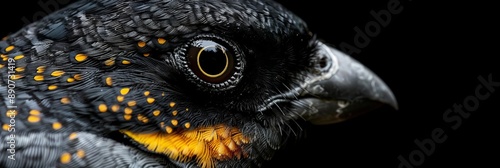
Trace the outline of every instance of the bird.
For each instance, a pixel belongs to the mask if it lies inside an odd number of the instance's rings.
[[[328,44],[309,29],[306,22],[277,2],[270,0],[79,0],[36,21],[3,38],[0,42],[0,112],[1,120],[0,167],[200,167],[204,168],[225,167],[260,167],[272,158],[289,139],[300,137],[303,122],[321,125],[340,123],[385,105],[397,108],[396,98],[386,83],[366,66]]]

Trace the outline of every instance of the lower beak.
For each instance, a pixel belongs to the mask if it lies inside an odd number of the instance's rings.
[[[319,49],[316,55],[319,61],[320,68],[319,72],[311,74],[308,80],[304,84],[298,100],[294,103],[296,106],[296,112],[303,118],[314,124],[330,124],[340,122],[346,120],[375,109],[383,105],[388,105],[396,109],[398,108],[397,102],[392,92],[386,84],[374,73],[357,61],[345,54],[329,46],[320,42],[318,46]]]

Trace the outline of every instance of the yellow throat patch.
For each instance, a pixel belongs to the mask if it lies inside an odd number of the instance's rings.
[[[241,133],[239,129],[222,125],[216,125],[216,126],[197,128],[184,131],[174,131],[170,133],[163,132],[143,133],[138,133],[125,130],[120,131],[125,134],[140,144],[144,145],[149,150],[156,153],[163,154],[174,160],[181,162],[189,161],[195,159],[199,166],[205,168],[210,168],[215,167],[214,163],[216,160],[221,161],[236,158],[247,157],[247,155],[242,149],[241,145],[249,143],[249,139]]]

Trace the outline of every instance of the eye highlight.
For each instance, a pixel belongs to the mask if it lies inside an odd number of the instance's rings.
[[[234,74],[235,68],[235,59],[233,54],[227,48],[220,44],[214,41],[210,40],[200,39],[192,42],[188,50],[187,55],[188,66],[193,72],[196,75],[201,79],[207,82],[212,83],[222,83],[226,81]]]

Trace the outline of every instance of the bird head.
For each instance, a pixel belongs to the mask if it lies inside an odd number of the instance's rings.
[[[333,124],[352,118],[385,104],[397,107],[396,100],[387,85],[375,74],[356,60],[333,48],[310,31],[305,22],[279,4],[270,0],[232,1],[220,0],[208,1],[146,0],[136,1],[126,0],[104,1],[83,0],[73,3],[64,9],[28,26],[19,33],[11,36],[11,41],[22,41],[21,37],[29,38],[37,55],[33,55],[34,63],[44,64],[52,77],[61,79],[50,83],[48,78],[43,79],[44,85],[59,84],[59,88],[47,96],[54,107],[47,112],[46,116],[60,119],[63,124],[76,126],[65,130],[86,132],[125,143],[131,147],[181,166],[224,167],[261,165],[263,161],[271,159],[273,155],[289,138],[301,133],[297,120],[317,124]],[[36,78],[36,74],[26,74],[25,84]]]
[[[156,102],[163,113],[156,117],[151,117],[151,111],[143,114],[155,122],[147,123],[151,128],[134,125],[129,128],[122,128],[122,132],[151,151],[162,154],[181,162],[192,159],[199,165],[211,167],[215,163],[229,164],[238,163],[252,164],[256,161],[271,159],[274,151],[280,148],[286,138],[295,134],[300,126],[294,125],[295,120],[305,120],[317,124],[327,124],[339,122],[363,113],[380,104],[396,105],[394,97],[386,85],[374,74],[358,62],[320,41],[307,27],[305,22],[276,3],[269,1],[213,1],[207,2],[189,1],[181,4],[171,3],[157,4],[165,13],[159,11],[159,16],[149,13],[133,13],[133,15],[148,15],[152,20],[144,19],[139,21],[148,26],[147,21],[169,26],[159,28],[170,30],[162,35],[152,34],[140,34],[136,41],[144,42],[158,60],[149,65],[141,65],[141,71],[158,79],[142,81],[155,83],[147,87],[129,86],[139,92],[153,89],[157,96],[160,92],[167,95]],[[160,48],[156,46],[163,41],[168,47]],[[158,18],[171,13],[164,21]],[[145,105],[146,109],[152,110],[151,105]],[[141,58],[141,52],[135,56]]]

